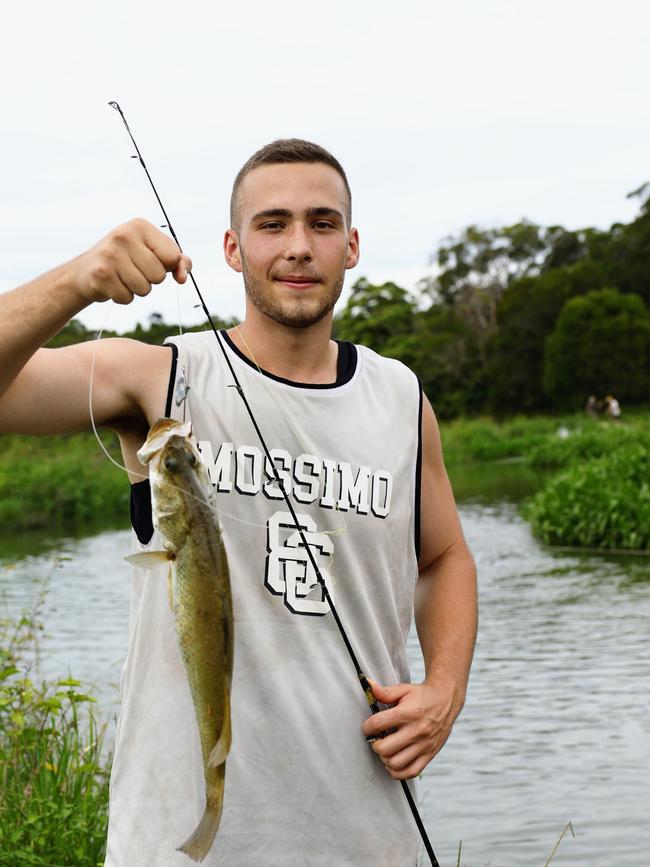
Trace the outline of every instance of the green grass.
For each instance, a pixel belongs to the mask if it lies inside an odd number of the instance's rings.
[[[650,550],[650,443],[646,437],[645,442],[631,440],[619,445],[612,451],[582,462],[576,461],[550,480],[524,508],[524,515],[531,521],[533,532],[547,544],[598,548]]]
[[[489,418],[468,420],[460,419],[440,425],[445,460],[448,465],[462,463],[497,460],[511,458],[524,458],[535,448],[554,436],[559,428],[569,425],[575,427],[578,419],[574,416],[564,418],[519,416],[501,423]]]
[[[518,417],[500,424],[490,419],[460,420],[440,425],[446,463],[453,469],[469,463],[482,463],[509,458],[523,460],[532,470],[546,472],[541,488],[523,508],[524,516],[530,520],[534,534],[547,544],[583,547],[650,550],[650,501],[648,456],[650,452],[650,415],[646,409],[626,414],[624,421],[616,423],[590,418],[583,413],[558,417]]]
[[[92,434],[77,434],[69,436],[38,438],[9,435],[0,435],[0,525],[4,532],[44,528],[61,530],[75,528],[101,517],[104,522],[112,526],[129,518],[129,484],[126,474],[110,463]],[[120,460],[119,450],[112,446],[113,456]]]
[[[32,679],[29,659],[33,657],[40,627],[33,614],[15,622],[5,618],[0,624],[0,863],[20,867],[94,866],[103,864],[106,840],[110,757],[102,757],[102,733],[90,708],[94,699],[83,692],[78,681],[68,678],[37,684]]]

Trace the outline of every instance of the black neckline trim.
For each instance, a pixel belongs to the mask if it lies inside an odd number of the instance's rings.
[[[304,383],[282,378],[256,366],[234,343],[225,330],[220,330],[219,334],[234,353],[250,367],[254,370],[277,382],[299,388],[324,390],[339,387],[346,384],[352,379],[357,367],[357,349],[353,343],[346,341],[335,341],[339,349],[337,363],[337,376],[335,382],[323,384]]]

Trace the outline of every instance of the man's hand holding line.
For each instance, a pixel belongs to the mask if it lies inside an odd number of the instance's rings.
[[[185,283],[192,264],[188,256],[182,254],[175,242],[146,220],[137,218],[116,228],[92,248],[70,262],[68,277],[70,284],[77,288],[86,304],[111,300],[119,304],[129,304],[136,295],[144,297],[151,291],[152,285],[162,283],[169,272],[179,284]]]

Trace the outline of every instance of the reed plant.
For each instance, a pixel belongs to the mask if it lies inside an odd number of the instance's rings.
[[[34,613],[17,619],[3,618],[0,624],[0,863],[20,867],[93,867],[103,864],[106,840],[110,757],[102,755],[103,729],[99,726],[92,710],[94,699],[83,691],[79,681],[69,678],[37,683],[33,678],[34,657],[41,628]]]

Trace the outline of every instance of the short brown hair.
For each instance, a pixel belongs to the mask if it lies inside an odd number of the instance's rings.
[[[230,204],[230,214],[231,228],[235,228],[239,220],[239,210],[238,193],[245,176],[251,171],[259,166],[283,163],[323,163],[334,168],[343,180],[348,199],[346,218],[349,226],[351,222],[351,190],[344,170],[338,160],[329,152],[317,144],[297,138],[277,139],[266,145],[253,154],[242,167],[235,178],[232,190]]]

